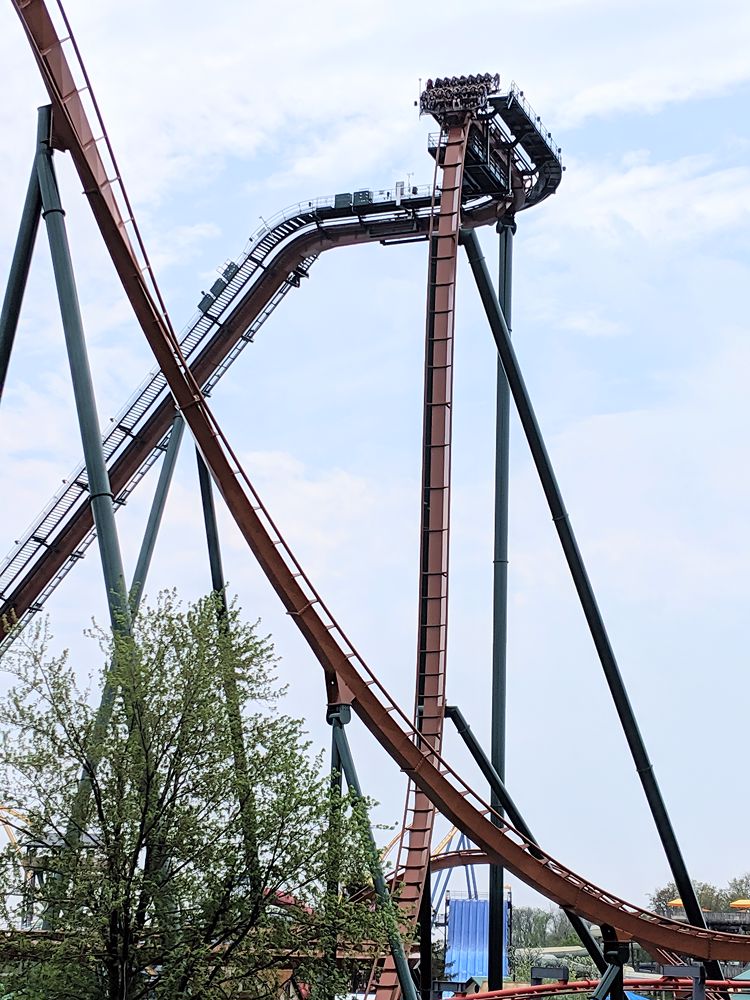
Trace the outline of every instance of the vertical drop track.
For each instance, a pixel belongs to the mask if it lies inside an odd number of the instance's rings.
[[[441,157],[442,175],[439,209],[430,239],[425,354],[418,634],[414,724],[423,750],[441,751],[444,714],[447,639],[453,354],[456,276],[464,159],[469,123],[468,119],[443,131],[438,153]],[[429,886],[429,868],[435,806],[410,780],[396,868],[401,873],[399,902],[405,927],[411,929],[418,916],[425,886]],[[397,1000],[400,991],[393,959],[386,957],[376,992],[378,1000]]]

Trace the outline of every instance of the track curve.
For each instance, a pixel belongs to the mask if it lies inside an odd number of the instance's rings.
[[[548,898],[590,920],[615,926],[648,948],[666,949],[703,959],[750,959],[750,940],[689,927],[639,908],[600,888],[547,855],[498,817],[497,826],[483,813],[490,807],[432,750],[426,754],[420,747],[419,734],[354,648],[326,606],[277,530],[211,411],[143,271],[134,268],[133,249],[123,233],[120,215],[113,211],[110,183],[93,158],[85,129],[81,128],[82,107],[64,87],[70,75],[62,48],[41,0],[14,1],[24,24],[53,103],[58,142],[70,151],[103,237],[129,300],[179,407],[246,542],[324,670],[330,701],[347,701],[391,757],[440,810],[494,862],[502,865]]]
[[[189,359],[192,377],[203,387],[241,342],[245,332],[253,327],[276,296],[287,286],[288,278],[325,251],[339,247],[353,246],[401,237],[427,237],[430,221],[429,198],[421,198],[399,211],[388,205],[379,206],[368,216],[310,219],[302,229],[288,232],[273,258],[264,260],[247,288],[200,348],[197,357]],[[67,564],[78,558],[93,536],[93,522],[85,484],[61,525],[51,533],[45,528],[46,515],[59,498],[53,498],[32,527],[7,558],[0,573],[0,642],[7,634],[2,621],[23,621],[37,605],[57,578],[64,574]],[[136,426],[128,427],[124,445],[107,463],[115,501],[121,503],[136,478],[169,432],[174,414],[174,404],[169,394],[161,393],[161,398],[145,413]],[[493,220],[485,205],[472,210],[478,225]],[[79,475],[73,474],[68,488],[76,485]],[[33,546],[28,556],[24,550]]]
[[[586,993],[594,990],[599,984],[599,980],[573,980],[575,981],[509,987],[503,990],[479,992],[470,995],[471,1000],[519,1000],[526,997],[538,997],[543,998],[576,993]],[[657,977],[643,977],[639,978],[624,978],[623,987],[629,991],[648,990],[652,991],[657,990],[661,993],[686,993],[692,997],[693,980],[685,978]],[[706,988],[713,995],[728,993],[740,993],[747,990],[747,984],[730,980],[708,980],[705,984]]]

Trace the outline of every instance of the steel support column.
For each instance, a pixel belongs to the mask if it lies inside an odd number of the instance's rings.
[[[94,392],[62,206],[54,170],[51,140],[51,107],[39,108],[36,163],[42,206],[42,214],[46,225],[66,344],[87,474],[91,510],[96,530],[112,629],[115,637],[126,638],[131,634],[131,616],[115,519],[113,499],[102,448]],[[104,685],[88,756],[90,770],[96,770],[100,759],[100,746],[110,719],[115,691],[107,678]],[[91,788],[89,773],[84,771],[81,776],[67,831],[69,843],[76,843],[82,831],[83,819]]]
[[[164,510],[184,431],[184,420],[180,414],[176,414],[173,423],[155,492],[130,589],[129,599],[132,615],[137,612],[142,596]]]
[[[0,400],[2,396],[30,266],[42,208],[36,164],[35,162],[31,173],[9,275],[7,288],[0,314]],[[42,120],[40,116],[38,128],[42,128]]]
[[[376,893],[386,915],[389,944],[400,988],[405,1000],[417,1000],[417,993],[399,932],[397,912],[384,877],[374,836],[368,820],[366,825],[369,841],[370,869]],[[342,770],[349,789],[356,798],[366,818],[366,807],[344,726],[350,720],[351,711],[348,705],[329,706],[327,718],[333,729],[333,737],[336,743]]]
[[[496,388],[495,500],[494,523],[492,671],[491,708],[491,762],[501,780],[505,780],[507,658],[508,524],[510,421],[510,391],[503,366],[498,357]],[[488,990],[503,989],[504,965],[503,961],[505,929],[504,910],[504,870],[502,866],[491,865],[489,871],[488,966]],[[498,223],[499,244],[498,301],[510,327],[513,237],[516,227],[513,220]],[[491,791],[491,804],[497,812],[502,813],[502,804]]]
[[[227,662],[222,671],[222,680],[232,747],[234,769],[236,777],[236,792],[241,820],[246,862],[251,883],[255,892],[262,892],[257,844],[255,802],[247,758],[242,720],[241,705],[234,663]],[[211,476],[200,451],[196,447],[196,456],[210,567],[213,594],[215,598],[220,629],[226,634],[228,618],[226,590]]]
[[[418,917],[419,931],[420,965],[419,986],[420,1000],[431,1000],[432,974],[432,918],[433,914],[431,900],[431,872],[428,866],[424,879]]]
[[[113,499],[102,448],[95,398],[64,218],[52,160],[53,152],[49,140],[51,125],[51,108],[45,106],[39,110],[39,141],[36,161],[43,210],[42,214],[46,224],[66,343],[87,473],[91,508],[96,529],[113,632],[117,635],[130,634],[130,613],[119,543],[115,522]]]
[[[512,344],[508,327],[497,300],[477,236],[472,230],[462,230],[462,239],[510,387],[511,391],[587,623],[629,747],[672,873],[689,921],[695,926],[705,928],[705,921],[692,884],[624,684],[606,628],[571,525],[555,475]],[[706,966],[710,979],[724,978],[718,961],[708,960]]]
[[[196,448],[196,457],[209,560],[212,588],[217,599],[219,612],[226,618],[227,611],[225,583],[214,501],[210,474],[200,452]]]
[[[96,529],[112,629],[116,640],[129,638],[131,631],[131,616],[115,519],[113,499],[102,448],[96,404],[62,206],[53,165],[53,152],[50,140],[51,124],[51,107],[43,107],[39,109],[36,165],[44,219],[46,224],[80,430],[87,474],[91,510]],[[96,770],[100,761],[102,741],[111,716],[115,688],[106,679],[88,753],[87,769],[82,772],[66,833],[67,842],[71,847],[80,840],[85,812],[91,791],[90,773]],[[43,924],[48,927],[48,913]]]
[[[603,952],[607,965],[597,986],[591,994],[592,1000],[604,1000],[608,997],[612,1000],[624,1000],[625,993],[623,984],[624,972],[624,965],[629,956],[629,945],[625,942],[618,942],[617,933],[610,925],[603,924],[601,928],[603,940]]]
[[[329,875],[326,888],[326,899],[329,903],[338,899],[340,887],[339,874],[339,862],[336,845],[340,835],[341,807],[341,798],[343,787],[342,765],[333,720],[328,716],[328,721],[332,725],[330,775],[329,783],[330,791],[330,800],[328,834],[329,841]],[[336,925],[325,928],[328,938],[325,947],[326,960],[331,967],[336,963],[338,948],[338,937]],[[334,1000],[334,995],[330,992],[325,1000]],[[337,705],[337,712],[341,710]]]
[[[446,717],[452,721],[472,756],[490,785],[493,798],[507,815],[511,824],[533,844],[538,843],[507,790],[506,786],[493,764],[487,757],[479,742],[457,706],[446,706]],[[562,907],[572,926],[601,974],[606,970],[607,965],[602,952],[587,925],[577,914],[568,908]]]

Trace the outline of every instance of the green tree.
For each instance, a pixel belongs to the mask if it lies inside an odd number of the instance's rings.
[[[509,952],[510,964],[515,980],[525,981],[529,978],[531,968],[543,962],[546,949],[571,945],[578,946],[581,942],[564,912],[559,908],[513,907],[512,930]],[[589,958],[577,958],[570,963],[557,960],[555,965],[568,965],[572,975],[579,978],[589,969]]]
[[[551,915],[550,911],[535,907],[514,906],[512,912],[511,934],[508,947],[509,964],[513,978],[519,981],[528,981],[531,967],[537,964],[543,952]]]
[[[739,899],[750,899],[750,872],[745,872],[744,874],[730,879],[727,886],[727,895],[730,902]]]
[[[513,907],[512,916],[512,938],[514,947],[528,949],[542,949],[547,942],[548,928],[553,914],[548,910],[535,907]]]
[[[551,911],[547,928],[547,932],[545,944],[548,946],[578,946],[581,942],[576,932],[571,925],[570,921],[565,913],[562,909],[558,908]]]
[[[720,911],[727,909],[730,900],[736,897],[730,895],[727,891],[712,884],[695,880],[691,880],[700,906],[706,910]],[[649,895],[650,906],[658,913],[669,913],[671,908],[667,905],[671,901],[680,897],[675,882],[669,882]]]
[[[223,618],[210,597],[184,609],[172,593],[165,593],[154,608],[139,613],[133,641],[119,640],[116,648],[100,633],[113,700],[110,724],[98,727],[91,690],[81,690],[66,656],[49,656],[47,631],[41,625],[4,666],[12,676],[12,688],[0,704],[0,780],[5,804],[26,816],[18,826],[24,852],[7,848],[0,858],[2,923],[19,932],[4,936],[0,959],[0,990],[20,1000],[175,1000],[186,997],[221,1000],[232,994],[260,998],[277,994],[280,971],[290,970],[318,996],[346,990],[357,959],[370,950],[384,951],[386,915],[371,901],[354,902],[330,887],[365,885],[370,857],[360,808],[345,800],[332,804],[329,782],[305,739],[301,722],[281,713],[272,646],[232,610]],[[82,777],[91,787],[77,823],[70,824]],[[327,836],[331,806],[340,810],[335,841]],[[237,768],[238,736],[245,763]]]

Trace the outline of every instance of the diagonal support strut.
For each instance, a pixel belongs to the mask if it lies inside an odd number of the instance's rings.
[[[642,736],[579,548],[512,343],[508,326],[495,294],[477,235],[471,230],[461,229],[461,237],[508,381],[516,407],[590,632],[661,841],[688,918],[693,925],[705,929],[706,925]],[[709,978],[717,980],[724,978],[717,960],[707,960],[706,967]]]

